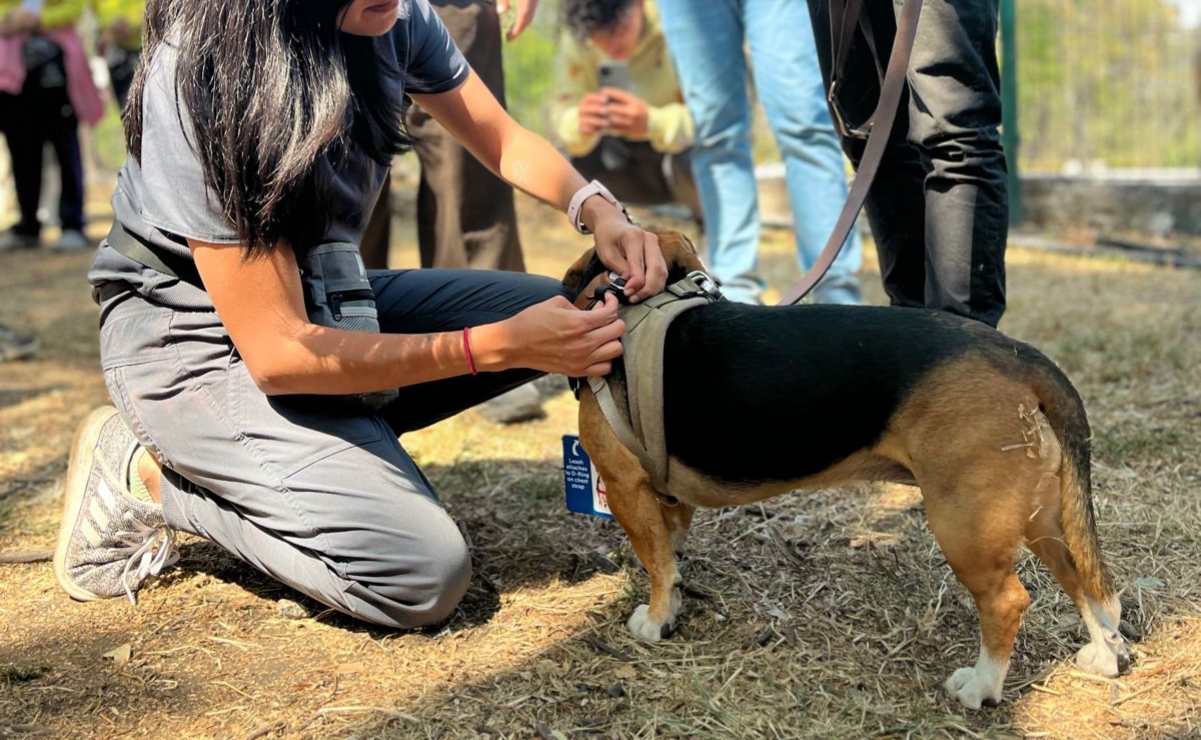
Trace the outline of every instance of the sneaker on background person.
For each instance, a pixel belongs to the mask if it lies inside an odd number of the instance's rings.
[[[80,425],[73,444],[64,492],[64,509],[54,559],[54,572],[59,583],[73,599],[88,601],[125,595],[136,604],[134,594],[145,580],[178,561],[179,554],[174,544],[174,531],[167,526],[161,506],[153,501],[137,475],[139,456],[146,454],[114,407],[106,406],[93,410]]]
[[[479,405],[476,409],[478,413],[494,423],[508,425],[545,418],[546,414],[543,408],[543,398],[536,385],[532,382],[517,387]]]
[[[20,333],[0,323],[0,362],[5,362],[28,359],[37,353],[38,341],[36,336]]]
[[[40,246],[40,240],[38,236],[25,233],[13,228],[0,233],[0,252],[22,249],[33,249]]]
[[[66,252],[77,252],[87,250],[92,246],[90,241],[80,230],[70,229],[64,229],[61,234],[52,247],[55,251]]]

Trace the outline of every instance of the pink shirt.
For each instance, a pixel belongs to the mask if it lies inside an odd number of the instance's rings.
[[[67,79],[68,96],[79,120],[89,125],[94,125],[103,117],[104,103],[93,81],[82,41],[73,27],[45,31],[44,35],[62,48]],[[29,35],[21,34],[0,38],[0,91],[14,95],[20,94],[26,77],[26,72],[22,55],[22,48]]]

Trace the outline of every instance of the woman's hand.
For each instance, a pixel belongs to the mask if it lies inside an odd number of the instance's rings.
[[[611,361],[623,354],[620,340],[626,326],[617,316],[618,302],[615,296],[606,293],[604,302],[587,311],[582,311],[560,296],[532,306],[504,321],[474,328],[471,333],[473,355],[480,370],[500,370],[519,367],[578,377],[607,375],[611,369]]]
[[[595,243],[597,254],[602,263],[611,270],[620,274],[626,281],[625,293],[632,302],[637,302],[662,291],[666,285],[667,268],[656,236],[629,222],[624,213],[599,196],[594,196],[585,201],[583,208],[583,221],[595,235]]]

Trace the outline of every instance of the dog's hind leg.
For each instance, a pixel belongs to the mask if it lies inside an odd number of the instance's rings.
[[[648,475],[635,456],[620,443],[609,426],[590,392],[585,391],[581,396],[580,433],[584,445],[606,484],[608,503],[615,517],[627,534],[640,561],[648,572],[651,589],[649,603],[637,607],[627,624],[633,634],[642,640],[657,641],[669,636],[682,605],[679,573],[673,547],[673,532],[686,531],[689,515],[673,511],[670,525],[667,513],[675,508],[662,505],[650,484]]]
[[[1060,505],[1057,496],[1049,495],[1047,504],[1032,516],[1027,531],[1027,545],[1052,573],[1077,607],[1089,634],[1090,642],[1076,653],[1076,663],[1082,670],[1110,677],[1125,673],[1131,662],[1129,648],[1120,632],[1121,606],[1117,596],[1112,593],[1089,594],[1076,563],[1070,555],[1061,523]]]
[[[694,512],[694,507],[683,502],[678,502],[671,505],[661,503],[662,513],[669,530],[673,548],[677,557],[681,557],[684,553],[684,547]]]
[[[969,493],[958,489],[952,497],[923,487],[929,524],[952,570],[972,595],[977,607],[980,627],[980,653],[974,666],[957,669],[946,681],[945,687],[963,706],[973,709],[1001,703],[1003,685],[1021,618],[1030,601],[1029,595],[1013,571],[1016,553],[1021,543],[1021,525],[995,507],[978,505],[990,499],[983,489],[974,487]],[[1009,498],[1002,488],[996,499]]]

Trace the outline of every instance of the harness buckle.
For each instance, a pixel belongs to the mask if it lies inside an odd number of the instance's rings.
[[[626,281],[622,276],[614,272],[609,272],[607,277],[608,282],[597,287],[593,297],[594,301],[593,305],[603,302],[606,293],[613,293],[617,298],[621,305],[628,305],[629,301],[628,297],[625,293]]]
[[[723,296],[717,281],[704,271],[698,270],[688,273],[687,277],[698,289],[702,293],[711,300],[716,301],[722,300]]]

